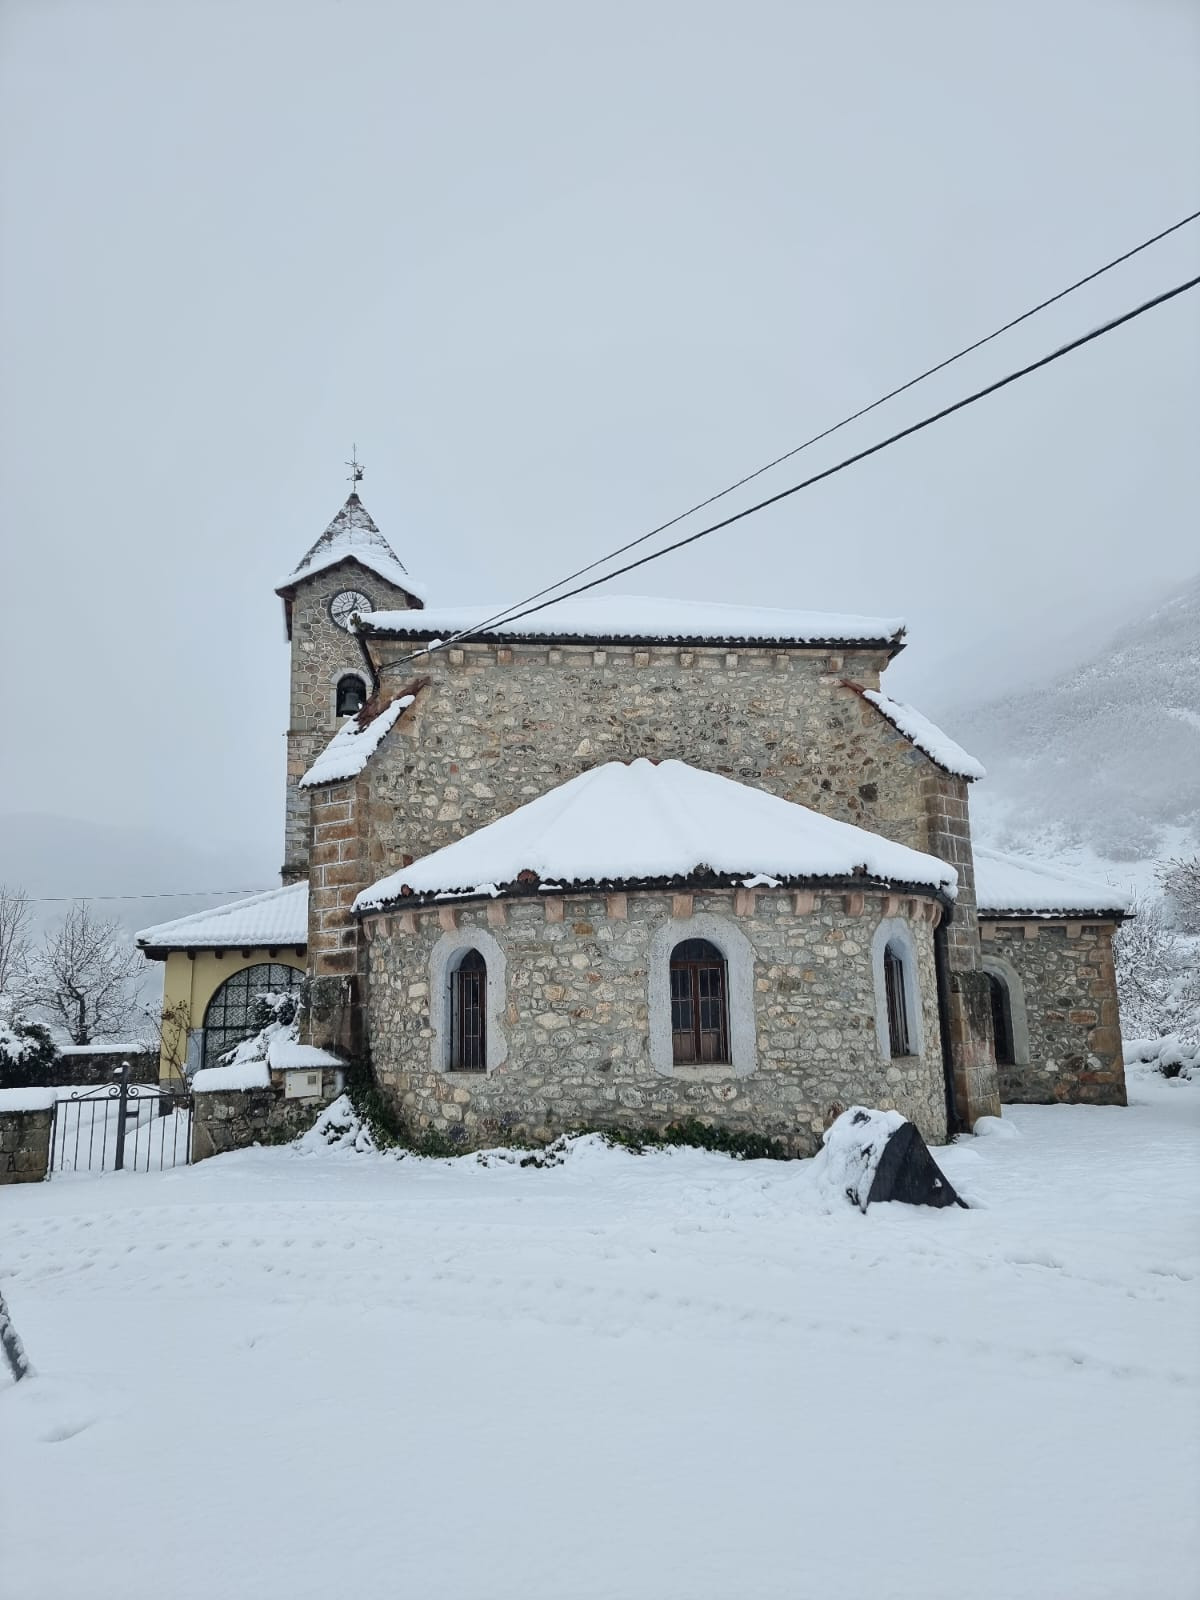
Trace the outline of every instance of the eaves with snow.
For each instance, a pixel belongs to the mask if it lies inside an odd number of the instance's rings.
[[[1082,878],[1050,864],[977,846],[973,847],[978,915],[987,918],[1067,918],[1085,916],[1119,919],[1131,914],[1133,901],[1130,892]]]
[[[496,623],[490,619],[504,611],[502,606],[424,607],[418,611],[376,611],[363,616],[362,627],[367,634],[417,640],[443,640],[466,631],[477,642],[650,643],[703,646],[862,647],[884,649],[893,655],[903,647],[904,619],[884,618],[649,597],[612,594],[560,600],[526,617]]]
[[[894,728],[946,772],[972,782],[984,778],[987,772],[982,763],[972,756],[919,711],[878,691],[862,689],[855,685],[850,685],[858,690],[862,698],[874,706]]]
[[[368,719],[361,713],[348,719],[337,731],[300,780],[299,787],[305,789],[348,779],[362,772],[371,756],[405,710],[414,703],[415,695],[409,692],[398,697]]]
[[[308,882],[302,882],[254,895],[143,930],[134,935],[138,945],[150,959],[164,959],[172,950],[304,948],[308,937]]]
[[[953,896],[958,883],[954,868],[936,858],[734,780],[675,761],[610,762],[583,773],[498,820],[380,880],[356,897],[356,913],[438,898],[480,898],[566,890],[654,887],[688,883],[764,885],[828,882],[919,890]]]
[[[276,589],[287,607],[298,584],[344,562],[352,561],[405,593],[420,607],[427,597],[427,587],[408,572],[363,505],[356,492],[352,492],[341,509],[293,570]]]

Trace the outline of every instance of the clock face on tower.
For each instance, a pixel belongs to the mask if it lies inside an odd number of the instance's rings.
[[[350,630],[352,616],[356,613],[365,613],[373,610],[372,600],[360,590],[346,590],[335,595],[329,603],[329,614],[333,622],[341,628]]]

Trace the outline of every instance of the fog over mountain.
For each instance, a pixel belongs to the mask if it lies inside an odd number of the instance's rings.
[[[1050,677],[1044,685],[991,700],[939,709],[945,723],[988,767],[988,778],[972,792],[976,835],[1007,848],[1099,857],[1118,866],[1200,849],[1200,576],[1121,628],[1079,665]]]

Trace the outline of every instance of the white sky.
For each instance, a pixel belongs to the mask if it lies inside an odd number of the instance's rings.
[[[54,812],[181,835],[274,871],[280,858],[287,657],[274,587],[341,504],[351,441],[368,464],[363,499],[403,560],[447,601],[507,601],[675,513],[1200,204],[1200,10],[1182,0],[1006,0],[1000,3],[457,4],[10,0],[0,6],[2,618],[6,811]],[[931,709],[1028,679],[1196,568],[1198,291],[970,412],[621,585],[636,591],[908,616],[912,640],[888,685]],[[762,482],[775,490],[1198,270],[1196,226]]]

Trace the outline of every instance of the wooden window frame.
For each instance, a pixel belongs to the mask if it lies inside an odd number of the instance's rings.
[[[464,951],[450,972],[450,1038],[449,1071],[481,1073],[487,1070],[487,1003],[488,971],[486,959],[478,949],[471,947]]]
[[[675,1066],[731,1066],[729,1036],[729,993],[727,960],[708,940],[692,939],[676,944],[669,957],[669,988],[671,1011],[672,1060]],[[704,955],[694,952],[682,958],[676,954],[690,946],[707,947]],[[716,1023],[705,1026],[706,1007],[710,1018],[715,1005]],[[687,1019],[684,1025],[683,1009],[687,1006]]]

